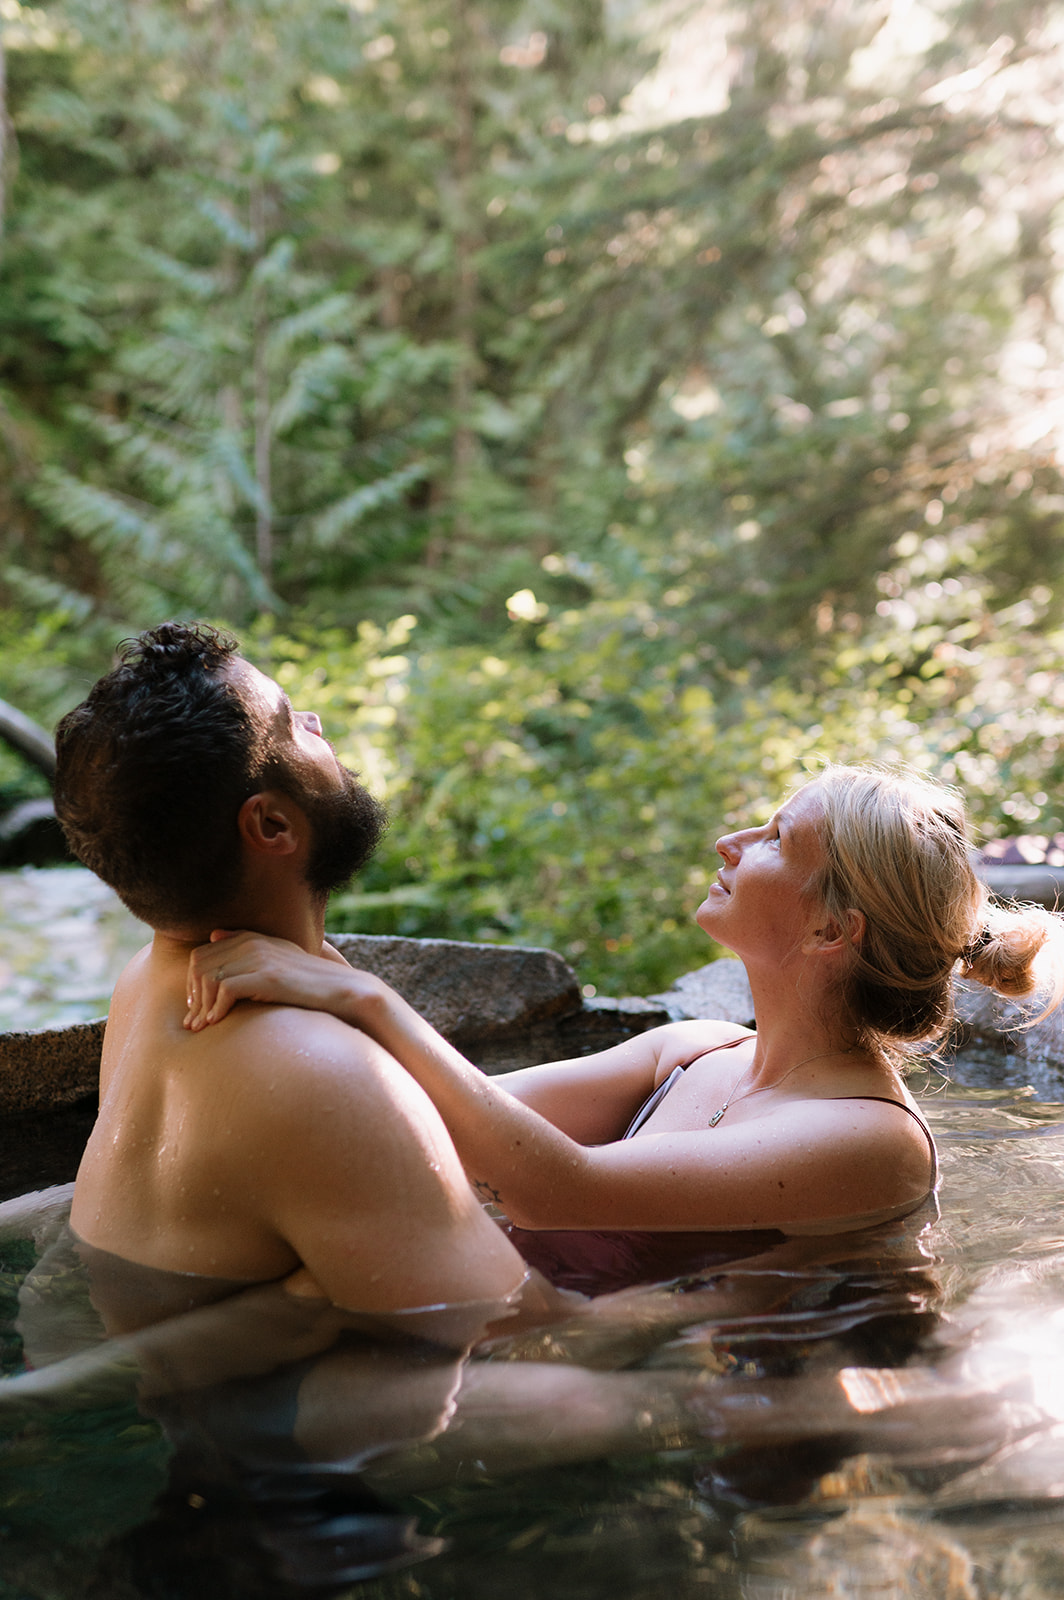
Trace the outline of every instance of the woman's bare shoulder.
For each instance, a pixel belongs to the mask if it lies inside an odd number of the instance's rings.
[[[655,1031],[660,1041],[660,1059],[681,1062],[699,1052],[712,1050],[733,1042],[741,1042],[755,1037],[754,1029],[721,1019],[682,1019],[662,1026]]]

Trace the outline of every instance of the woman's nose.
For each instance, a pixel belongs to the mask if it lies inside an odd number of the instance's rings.
[[[720,837],[716,842],[715,848],[725,861],[731,863],[738,859],[739,852],[737,841],[739,836],[735,834],[731,834]]]

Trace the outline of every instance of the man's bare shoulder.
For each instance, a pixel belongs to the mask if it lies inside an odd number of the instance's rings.
[[[111,1005],[113,1010],[116,1005],[129,1004],[140,1004],[144,996],[146,985],[150,982],[149,973],[152,955],[152,944],[149,942],[143,946],[129,959],[119,975],[113,990]]]
[[[212,1066],[225,1075],[227,1099],[238,1110],[243,1144],[269,1146],[292,1172],[304,1171],[317,1161],[328,1167],[338,1161],[349,1169],[356,1153],[374,1166],[383,1161],[434,1174],[434,1183],[444,1169],[457,1178],[461,1170],[438,1112],[425,1092],[389,1053],[369,1036],[329,1015],[285,1006],[242,1004],[209,1031]],[[202,1033],[195,1042],[207,1044]]]
[[[208,1031],[223,1048],[229,1033],[230,1104],[227,1117],[236,1132],[225,1147],[252,1187],[266,1171],[263,1207],[277,1233],[289,1241],[326,1292],[341,1304],[366,1304],[367,1284],[376,1293],[399,1276],[398,1303],[420,1303],[407,1296],[464,1294],[502,1278],[511,1287],[520,1264],[477,1204],[439,1112],[413,1078],[375,1040],[328,1015],[279,1006],[245,1005]],[[402,1239],[402,1269],[396,1263],[396,1241]]]
[[[329,1091],[356,1099],[364,1107],[368,1097],[390,1096],[399,1091],[408,1075],[371,1037],[327,1014],[292,1007],[244,1002],[207,1033],[196,1036],[195,1043],[212,1056],[224,1060],[226,1076],[234,1092],[249,1091],[257,1097],[264,1090],[299,1113],[317,1114],[317,1095]]]

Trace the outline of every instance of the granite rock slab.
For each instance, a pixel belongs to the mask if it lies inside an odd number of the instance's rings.
[[[735,958],[722,958],[680,977],[668,992],[650,997],[666,1010],[672,1020],[712,1018],[727,1021],[746,1028],[754,1025],[753,1001],[745,969],[741,961]]]
[[[1064,1006],[1044,1018],[1031,1022],[1031,1016],[1037,1017],[1039,1003],[1035,999],[1029,1003],[1011,1001],[977,984],[963,980],[956,980],[955,997],[958,1020],[966,1037],[990,1044],[1003,1044],[1012,1052],[1024,1058],[1034,1068],[1048,1069],[1058,1073],[1064,1069]]]
[[[1019,1058],[1025,1063],[1026,1075],[1044,1097],[1056,1098],[1064,1086],[1064,1006],[1033,1025],[1030,1018],[1038,1012],[1038,1003],[1026,1005],[1010,1001],[976,983],[957,978],[954,989],[956,1012],[955,1046],[962,1051],[974,1042]],[[735,958],[723,958],[679,978],[669,991],[651,998],[674,1020],[697,1018],[718,1018],[743,1026],[754,1026],[752,997],[743,964]]]
[[[97,1091],[105,1018],[58,1028],[0,1034],[0,1113],[41,1111],[70,1104]]]
[[[348,961],[383,977],[444,1035],[464,1048],[534,1034],[582,1013],[582,997],[575,973],[559,955],[546,949],[428,940],[336,934],[328,938]],[[35,1112],[70,1104],[96,1093],[105,1018],[66,1026],[0,1034],[0,1113]]]
[[[385,980],[440,1032],[457,1044],[497,1037],[579,1011],[583,1002],[576,974],[564,959],[549,949],[382,936],[328,934],[328,941],[354,966],[363,967]]]
[[[1064,905],[1064,868],[1039,863],[1035,864],[1012,863],[994,864],[978,863],[975,869],[978,876],[985,884],[995,898],[1006,901],[1034,902],[1054,911]]]

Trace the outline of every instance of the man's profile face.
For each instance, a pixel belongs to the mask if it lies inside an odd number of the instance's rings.
[[[347,767],[342,766],[324,735],[319,718],[313,713],[295,711],[281,686],[240,657],[233,663],[229,674],[244,699],[266,718],[278,756],[286,769],[283,785],[307,815],[313,833],[304,875],[310,890],[321,899],[345,885],[369,858],[385,825],[385,812]]]

